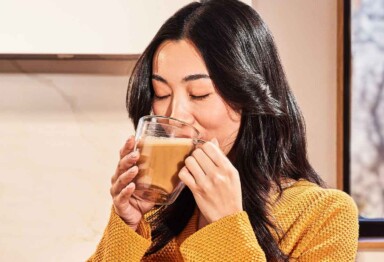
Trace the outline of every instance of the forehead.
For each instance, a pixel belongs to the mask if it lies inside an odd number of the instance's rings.
[[[176,41],[166,41],[161,44],[155,53],[153,60],[153,73],[166,76],[171,73],[174,75],[180,75],[185,76],[186,74],[197,73],[204,73],[208,74],[207,68],[203,59],[197,48],[190,42],[186,40],[180,40]]]

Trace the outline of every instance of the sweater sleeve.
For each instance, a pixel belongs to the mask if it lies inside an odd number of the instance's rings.
[[[151,235],[150,228],[146,221],[142,219],[136,232],[131,229],[115,212],[113,208],[112,209],[109,221],[102,238],[94,254],[88,260],[88,262],[109,261],[140,261],[151,244]]]
[[[266,261],[265,255],[256,238],[248,217],[247,212],[243,211],[223,218],[210,224],[199,230],[187,238],[180,246],[180,251],[185,261]]]
[[[355,261],[357,251],[358,237],[358,213],[356,205],[350,196],[343,192],[338,190],[331,190],[331,193],[321,198],[318,204],[320,208],[318,208],[320,215],[309,229],[307,235],[302,239],[302,243],[299,249],[301,254],[298,258],[299,262],[314,261]]]

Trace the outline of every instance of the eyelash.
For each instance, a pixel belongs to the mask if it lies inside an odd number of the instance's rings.
[[[157,100],[163,100],[167,98],[168,96],[169,98],[169,95],[163,96],[158,96],[156,95],[153,97]]]
[[[199,96],[190,95],[191,99],[199,101],[203,100],[209,96],[210,94],[210,93],[205,95]],[[159,96],[155,95],[155,99],[159,100],[163,100],[169,97],[171,95]]]
[[[205,94],[207,95],[198,96],[190,95],[190,97],[194,100],[199,100],[197,101],[203,100],[209,96],[211,94]]]

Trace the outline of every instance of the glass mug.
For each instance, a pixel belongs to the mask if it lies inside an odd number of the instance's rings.
[[[195,148],[196,144],[202,142],[199,138],[200,134],[198,130],[191,125],[179,120],[170,117],[151,115],[140,118],[136,132],[134,150],[140,151],[140,157],[137,164],[139,170],[137,175],[133,181],[136,186],[133,197],[153,203],[156,205],[168,205],[174,202],[184,187],[184,183],[179,179],[178,174],[181,169],[184,165],[185,160]]]

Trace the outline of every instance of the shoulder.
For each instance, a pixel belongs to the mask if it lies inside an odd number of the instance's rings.
[[[357,219],[358,214],[358,210],[356,205],[353,199],[346,193],[340,190],[320,187],[318,185],[305,180],[300,180],[294,184],[290,187],[284,190],[282,197],[283,199],[287,197],[293,200],[291,204],[295,203],[300,206],[305,210],[312,210],[312,212],[316,212],[323,215],[326,213],[333,214],[338,213],[339,215],[343,215],[352,219]]]
[[[324,240],[318,236],[323,235],[325,239],[347,239],[354,247],[358,234],[358,211],[355,203],[349,195],[342,191],[335,189],[323,188],[313,183],[304,180],[300,180],[284,190],[281,197],[277,199],[273,207],[272,212],[279,226],[285,231],[292,234],[297,237],[297,241],[305,237],[308,243],[316,239]]]
[[[336,203],[342,205],[352,206],[356,208],[355,203],[351,196],[341,190],[329,188],[324,188],[314,183],[304,180],[299,180],[289,188],[294,191],[303,198],[308,198],[313,200],[317,200],[321,202],[332,203]]]
[[[300,180],[284,190],[280,199],[277,200],[274,212],[275,217],[278,224],[285,233],[284,238],[288,239],[284,243],[283,248],[286,253],[292,253],[294,257],[299,257],[304,261],[315,261],[315,258],[323,258],[321,260],[328,258],[333,261],[352,261],[357,248],[358,230],[358,214],[356,206],[352,198],[344,192],[336,189],[323,188],[313,183],[304,180]]]

